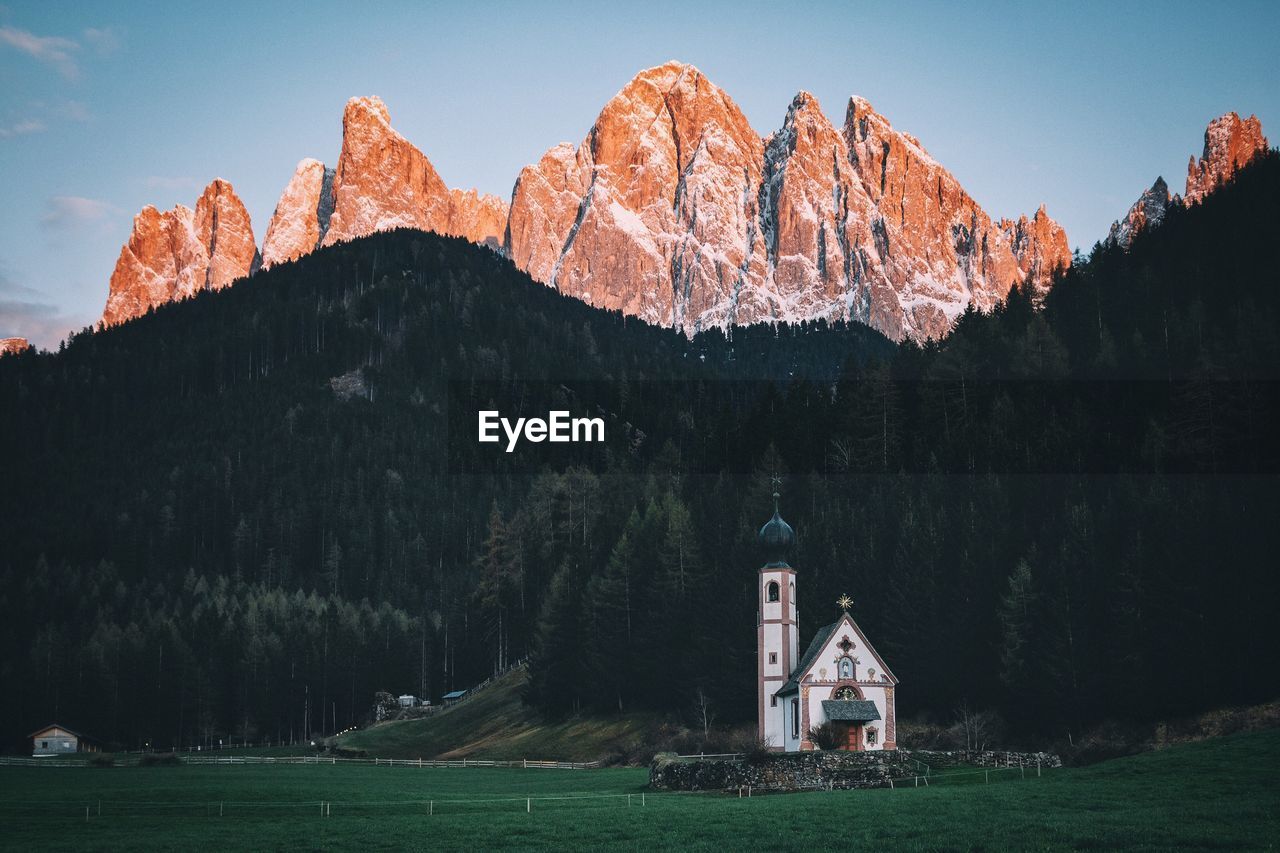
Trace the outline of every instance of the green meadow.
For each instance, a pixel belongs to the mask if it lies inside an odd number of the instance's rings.
[[[353,764],[74,768],[0,767],[0,845],[7,849],[371,849],[630,849],[733,850],[746,848],[988,850],[1017,849],[1269,849],[1280,836],[1280,731],[1266,731],[1201,742],[1081,768],[1067,768],[1025,778],[1017,771],[996,772],[987,784],[981,775],[935,779],[929,787],[756,796],[648,792],[646,770],[638,768],[583,770],[388,767]]]

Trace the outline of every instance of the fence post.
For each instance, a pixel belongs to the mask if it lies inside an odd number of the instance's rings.
[[[632,801],[631,803],[632,795],[628,793],[627,798],[627,806],[631,808]]]
[[[646,805],[645,798],[645,792],[642,792],[642,807]]]
[[[1038,756],[1037,759],[1037,777],[1040,777],[1041,773],[1040,772],[1040,760]]]
[[[86,824],[89,820],[90,814],[90,807],[86,804],[85,811],[85,820]]]
[[[531,798],[527,798],[527,813],[531,813]]]
[[[220,812],[219,810],[220,817],[224,817],[224,802],[220,802]]]
[[[984,772],[985,776],[985,782],[989,784],[989,770],[985,770]]]

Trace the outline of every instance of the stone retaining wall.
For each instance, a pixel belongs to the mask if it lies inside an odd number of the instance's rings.
[[[686,791],[733,791],[750,788],[754,791],[822,790],[890,787],[890,780],[909,780],[924,773],[923,763],[933,774],[958,765],[985,767],[1062,767],[1061,759],[1053,753],[1023,753],[999,751],[910,751],[901,749],[869,752],[821,751],[766,755],[754,759],[714,758],[683,760],[669,754],[656,756],[650,768],[650,787],[659,790]]]
[[[1018,752],[994,750],[962,750],[946,751],[924,750],[903,750],[907,755],[929,766],[933,772],[959,765],[983,767],[1027,767],[1058,768],[1062,766],[1061,758],[1057,754],[1045,752]]]
[[[650,787],[661,790],[698,791],[730,791],[745,788],[756,790],[800,790],[870,788],[889,787],[889,779],[913,774],[912,765],[894,751],[862,752],[817,751],[772,755],[755,760],[711,759],[684,761],[658,755],[650,767]]]

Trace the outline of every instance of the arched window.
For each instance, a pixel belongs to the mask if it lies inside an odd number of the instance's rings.
[[[854,678],[854,665],[852,659],[847,656],[843,656],[839,662],[839,677],[843,680],[848,679],[850,680]]]
[[[791,700],[792,734],[792,738],[799,738],[800,734],[800,708],[798,699]]]
[[[855,690],[851,687],[846,685],[842,687],[837,688],[832,695],[832,698],[836,700],[855,700],[859,698]]]
[[[775,581],[771,581],[767,586],[767,602],[779,602],[780,592],[779,584]]]

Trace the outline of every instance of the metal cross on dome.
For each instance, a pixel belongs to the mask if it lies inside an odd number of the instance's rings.
[[[837,604],[844,612],[848,612],[853,603],[852,599],[846,594],[842,594],[837,600]]]

